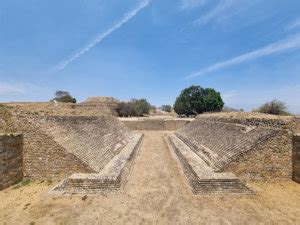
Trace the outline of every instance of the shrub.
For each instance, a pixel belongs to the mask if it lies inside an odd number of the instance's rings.
[[[136,114],[137,112],[136,116],[142,116],[146,114],[149,114],[151,108],[151,104],[145,99],[132,99],[131,102],[135,105],[136,109]]]
[[[150,112],[155,113],[156,113],[157,109],[156,106],[151,105],[150,110]]]
[[[24,186],[28,186],[31,182],[32,181],[28,178],[24,178],[24,179],[16,183],[16,184],[13,188],[13,189],[17,189]]]
[[[136,116],[137,113],[135,105],[131,102],[120,102],[117,107],[117,112],[120,117],[129,117]]]
[[[161,110],[167,112],[171,112],[172,110],[172,106],[170,105],[162,105],[161,108]]]
[[[59,102],[70,103],[76,103],[77,101],[76,99],[71,96],[69,92],[65,91],[56,91],[55,94],[55,98],[51,100],[53,101],[54,100]]]
[[[188,88],[184,89],[176,100],[174,107],[175,112],[180,115],[184,114],[188,116],[200,114],[206,112],[214,112],[221,111],[224,105],[224,103],[219,92],[216,92],[214,89],[208,88],[205,89],[199,86],[195,86],[193,85]]]
[[[268,102],[266,103],[261,106],[258,110],[253,110],[262,113],[276,115],[290,115],[289,111],[288,113],[287,111],[287,107],[285,103],[277,100],[272,100],[274,101]]]
[[[142,116],[146,114],[149,114],[151,107],[150,103],[148,103],[146,99],[133,99],[129,102],[122,102],[118,104],[117,109],[116,109],[119,116],[122,117],[131,117]]]

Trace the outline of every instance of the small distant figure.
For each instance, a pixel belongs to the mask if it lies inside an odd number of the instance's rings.
[[[58,106],[58,102],[55,100],[53,100],[55,106]]]

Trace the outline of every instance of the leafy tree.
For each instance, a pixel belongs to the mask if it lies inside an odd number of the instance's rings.
[[[193,85],[188,88],[184,89],[179,96],[178,96],[174,105],[174,109],[176,113],[180,115],[184,114],[188,116],[200,114],[206,112],[212,112],[221,111],[224,105],[224,103],[219,92],[217,92],[213,89],[209,88],[204,89],[203,87]]]
[[[134,103],[130,102],[120,102],[117,107],[117,112],[120,117],[129,117],[136,116],[137,114],[136,107]]]
[[[291,113],[287,112],[287,107],[285,103],[277,100],[272,100],[274,101],[268,102],[266,103],[261,106],[257,111],[263,113],[277,115],[288,115]]]
[[[129,117],[144,116],[145,114],[149,114],[152,107],[150,103],[145,99],[133,99],[129,102],[122,102],[118,104],[117,109],[118,115],[121,117]]]
[[[66,96],[70,96],[70,93],[66,91],[59,90],[55,92],[55,98],[59,99],[65,97]]]
[[[171,112],[172,110],[172,106],[170,105],[162,105],[161,108],[161,110],[167,112]]]
[[[55,94],[55,98],[51,100],[55,100],[59,102],[70,103],[76,103],[77,101],[76,99],[71,96],[69,92],[65,91],[64,91],[58,90],[60,91],[56,91]]]
[[[136,109],[136,110],[137,115],[135,116],[143,116],[145,114],[149,114],[151,108],[151,104],[145,99],[132,99],[131,102],[135,105]]]

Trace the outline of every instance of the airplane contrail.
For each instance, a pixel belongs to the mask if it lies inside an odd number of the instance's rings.
[[[65,60],[58,64],[56,68],[57,71],[61,71],[65,69],[68,65],[89,51],[98,44],[106,38],[115,31],[120,28],[125,24],[131,19],[137,15],[140,11],[148,6],[150,2],[150,0],[143,0],[139,5],[139,6],[129,12],[114,25],[106,31],[104,32],[99,33],[94,40],[93,40],[79,51],[70,57],[69,59]]]
[[[300,33],[286,39],[284,39],[278,42],[270,44],[269,45],[264,47],[244,54],[237,57],[226,60],[212,65],[197,72],[195,72],[187,76],[186,78],[193,78],[204,75],[211,72],[217,71],[221,69],[225,68],[239,64],[250,61],[260,58],[272,55],[277,54],[285,53],[286,52],[300,49]]]

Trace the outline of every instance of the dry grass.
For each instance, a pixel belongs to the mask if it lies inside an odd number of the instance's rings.
[[[43,102],[39,103],[5,103],[1,105],[3,105],[8,108],[8,109],[18,113],[19,112],[26,112],[35,114],[48,115],[61,115],[68,116],[66,115],[87,116],[99,116],[105,114],[111,115],[112,114],[109,108],[107,107],[96,108],[94,107],[80,107],[76,104],[68,103],[58,103],[57,105],[53,103],[49,102]]]

